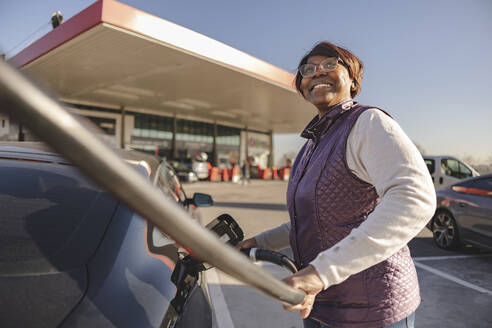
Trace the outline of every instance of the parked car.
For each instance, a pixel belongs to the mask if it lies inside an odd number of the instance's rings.
[[[201,180],[207,179],[209,175],[209,163],[207,162],[208,158],[208,155],[204,152],[200,152],[193,158],[192,163],[192,170],[196,173],[197,177]]]
[[[182,162],[177,161],[173,161],[170,163],[179,178],[180,181],[185,182],[194,182],[198,181],[198,177],[197,175],[189,166]]]
[[[466,163],[452,156],[423,156],[432,178],[436,190],[463,179],[479,175],[479,173]]]
[[[195,176],[196,176],[198,180],[204,180],[208,178],[209,174],[209,165],[207,161],[203,161],[201,156],[199,159],[200,160],[188,158],[180,158],[179,160],[171,162],[174,168],[175,163],[179,163],[179,169],[177,172],[186,172],[185,178],[189,177],[188,173],[193,172]],[[207,156],[204,152],[205,156]]]
[[[435,214],[427,226],[433,233],[433,239],[438,246],[445,249],[452,249],[457,248],[463,243],[467,242],[481,247],[492,248],[492,174],[489,174],[480,176],[469,178],[440,189],[436,191],[437,197],[437,209]]]
[[[23,143],[5,143],[0,145],[0,275],[0,324],[4,327],[212,327],[212,314],[204,278],[200,273],[174,272],[184,254],[167,235],[97,186],[66,160],[41,144]],[[120,155],[167,196],[188,210],[193,218],[200,220],[196,206],[212,205],[211,196],[196,193],[193,198],[187,198],[173,170],[167,163],[149,155],[125,150],[116,150]]]

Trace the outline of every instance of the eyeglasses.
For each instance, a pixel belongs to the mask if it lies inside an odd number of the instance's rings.
[[[317,71],[322,72],[326,72],[333,71],[336,67],[338,63],[342,64],[342,65],[346,66],[344,62],[338,57],[329,57],[317,65],[318,64],[309,63],[301,65],[298,70],[300,74],[304,77],[309,77],[313,76],[316,72]]]

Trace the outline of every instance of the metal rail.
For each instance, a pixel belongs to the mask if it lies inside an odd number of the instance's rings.
[[[34,133],[70,161],[91,178],[138,213],[149,220],[181,245],[185,246],[200,258],[221,270],[283,304],[293,305],[301,303],[304,298],[304,292],[292,288],[252,263],[247,258],[231,247],[221,242],[215,235],[198,224],[180,207],[168,199],[145,179],[123,161],[109,148],[52,98],[48,96],[30,81],[5,62],[0,60],[0,109],[7,112],[24,124]]]

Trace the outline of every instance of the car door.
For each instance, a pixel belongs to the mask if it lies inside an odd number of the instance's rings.
[[[486,245],[492,248],[492,177],[486,177],[488,178],[477,179],[453,186],[453,189],[463,195],[463,199],[458,201],[458,205],[461,209],[462,223],[464,228],[470,232],[471,241],[477,243]]]

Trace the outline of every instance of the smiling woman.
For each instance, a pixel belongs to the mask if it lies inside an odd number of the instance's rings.
[[[295,79],[295,84],[297,89],[303,97],[317,107],[320,113],[325,113],[326,109],[341,102],[341,101],[351,99],[360,93],[363,70],[363,64],[358,58],[348,51],[333,44],[325,42],[319,44],[307,55],[302,58],[299,65],[299,69]]]
[[[313,56],[308,59],[307,64],[302,65],[299,71],[303,76],[300,87],[302,93],[307,100],[317,107],[321,115],[325,113],[328,108],[339,103],[344,100],[351,99],[350,92],[350,87],[352,83],[348,70],[344,66],[336,64],[340,59],[336,57]],[[309,70],[312,66],[312,73],[308,74],[305,72]],[[326,73],[324,75],[316,74],[317,71]]]
[[[363,69],[362,62],[347,50],[328,42],[321,42],[300,60],[295,80],[297,91],[317,109],[318,113],[300,135],[307,139],[292,168],[287,194],[287,203],[291,222],[244,241],[239,247],[257,247],[276,250],[291,245],[299,272],[285,279],[286,283],[307,293],[304,303],[285,309],[299,311],[306,327],[394,327],[402,322],[413,328],[414,313],[420,302],[416,271],[406,244],[421,230],[432,216],[435,209],[435,194],[431,178],[422,157],[414,145],[391,116],[381,109],[356,103],[352,100],[360,92]]]

